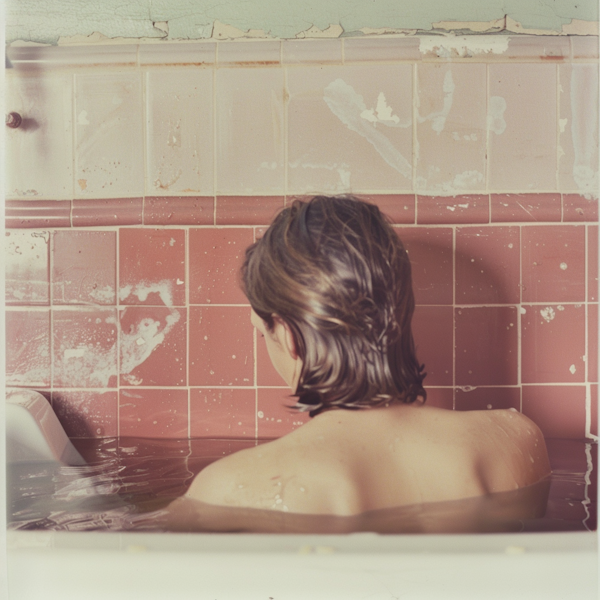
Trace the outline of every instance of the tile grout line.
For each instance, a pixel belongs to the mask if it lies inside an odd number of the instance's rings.
[[[120,231],[118,230],[115,236],[115,263],[116,295],[115,300],[116,334],[116,352],[117,372],[116,377],[117,399],[117,437],[121,438],[121,425],[120,418],[121,396],[120,373],[121,339],[120,316],[120,243]]]
[[[518,226],[519,234],[519,300],[517,320],[517,330],[518,342],[517,351],[518,383],[520,392],[519,393],[519,403],[520,401],[519,411],[523,413],[522,360],[522,306],[523,300],[522,296],[523,288],[523,265],[522,260],[523,256],[522,239],[522,227]]]
[[[555,186],[557,191],[560,190],[559,181],[560,181],[559,170],[559,166],[560,158],[559,154],[560,140],[560,127],[559,123],[560,117],[560,79],[558,65],[555,65],[555,95],[556,93],[555,104],[556,116],[554,124],[555,128],[555,138],[556,146],[554,155],[556,163],[555,172]],[[562,204],[562,193],[561,195],[561,206]]]
[[[452,405],[453,410],[456,410],[456,354],[457,350],[456,343],[456,228],[452,226],[452,314],[453,330],[452,345],[453,343],[452,352],[453,359],[452,374]]]
[[[186,355],[185,359],[186,377],[186,385],[188,401],[187,406],[188,411],[187,420],[188,439],[191,439],[191,404],[190,381],[190,304],[189,300],[190,276],[190,229],[188,226],[185,230],[185,271],[186,283],[185,287],[186,299]]]
[[[144,223],[146,198],[149,194],[148,179],[149,170],[148,165],[149,156],[148,145],[148,116],[150,112],[148,109],[149,94],[148,93],[148,78],[150,74],[149,70],[144,71],[140,68],[140,88],[142,104],[142,136],[143,158],[143,180],[142,187],[143,191],[142,206],[142,226]],[[139,54],[139,45],[138,52]]]
[[[252,330],[253,338],[253,342],[254,362],[253,366],[254,384],[254,419],[255,423],[254,432],[254,439],[257,440],[258,438],[258,373],[257,346],[258,348],[257,332],[254,326]],[[253,240],[256,241],[256,227],[253,230]]]
[[[418,118],[418,70],[417,63],[415,62],[412,69],[412,110],[411,114],[412,124],[412,165],[411,173],[412,179],[411,186],[414,194],[415,208],[415,224],[417,224],[417,188],[416,184],[417,178],[418,146],[417,130]]]
[[[486,104],[485,109],[486,123],[485,121],[486,141],[485,172],[485,187],[490,199],[490,221],[491,219],[491,208],[490,175],[490,128],[488,120],[489,116],[490,83],[489,64],[485,63],[485,82],[486,86],[485,99]]]
[[[212,142],[213,150],[213,195],[213,226],[216,226],[217,222],[217,197],[218,187],[217,164],[218,155],[217,134],[217,73],[218,43],[215,46],[215,64],[212,69],[212,130],[213,138]]]
[[[286,66],[283,70],[283,142],[284,178],[283,190],[284,190],[283,206],[286,204],[289,190],[289,184],[288,180],[289,176],[289,170],[288,166],[289,158],[289,110],[290,98],[288,80],[288,70]]]
[[[70,197],[70,226],[74,228],[73,217],[73,204],[75,197],[75,184],[77,164],[77,141],[76,128],[77,124],[76,115],[76,92],[77,76],[74,72],[71,76],[71,92],[72,96],[71,111],[72,126],[71,131],[71,141],[72,145],[71,154],[71,163],[72,171]]]
[[[52,270],[54,262],[53,253],[55,232],[49,232],[48,243],[48,271],[49,315],[49,341],[50,363],[50,379],[49,383],[50,391],[51,405],[54,410],[54,381],[55,377],[54,373],[55,369],[54,334],[54,309],[53,311],[54,298],[52,282]]]
[[[589,345],[590,341],[589,337],[589,320],[590,306],[588,293],[589,277],[588,265],[589,263],[589,228],[584,225],[584,283],[585,306],[584,321],[585,327],[584,331],[585,347],[584,345],[585,361],[584,368],[586,385],[585,406],[585,433],[586,437],[591,438],[591,389],[589,375],[590,350]]]

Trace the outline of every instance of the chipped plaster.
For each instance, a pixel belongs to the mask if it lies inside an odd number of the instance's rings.
[[[6,0],[6,42],[26,42],[56,44],[61,41],[72,42],[74,38],[97,43],[112,40],[183,40],[212,38],[221,39],[244,37],[296,38],[307,37],[338,37],[342,35],[356,35],[459,31],[463,33],[481,33],[485,32],[593,34],[598,30],[598,5],[596,0],[455,0],[405,0],[401,3],[396,0],[327,0],[306,0],[290,3],[277,0],[224,0],[218,3],[199,0]]]

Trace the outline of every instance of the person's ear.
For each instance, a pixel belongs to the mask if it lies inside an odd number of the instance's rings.
[[[287,322],[277,315],[272,315],[276,325],[277,338],[279,342],[288,352],[293,359],[298,359],[298,354],[294,337],[291,329]]]

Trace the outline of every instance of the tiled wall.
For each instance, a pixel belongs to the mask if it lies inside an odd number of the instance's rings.
[[[236,280],[243,252],[286,201],[298,194],[352,192],[377,203],[392,218],[412,260],[417,306],[414,327],[420,360],[426,363],[429,403],[459,410],[513,406],[534,418],[549,437],[583,438],[597,436],[598,328],[598,122],[597,38],[522,37],[487,52],[479,37],[453,52],[416,38],[238,42],[161,45],[11,49],[7,109],[22,113],[23,126],[7,132],[6,328],[8,384],[46,390],[69,435],[76,437],[127,435],[158,437],[276,437],[301,424],[307,417],[286,410],[287,393],[249,323],[249,308]]]

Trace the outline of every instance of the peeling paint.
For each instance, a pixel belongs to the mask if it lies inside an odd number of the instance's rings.
[[[573,35],[596,35],[598,30],[598,3],[590,0],[523,0],[507,3],[500,0],[460,0],[450,3],[444,0],[406,0],[400,4],[395,0],[368,2],[361,0],[307,0],[295,3],[282,3],[275,0],[233,0],[223,3],[208,3],[197,0],[134,0],[124,3],[120,0],[104,0],[100,2],[74,2],[70,0],[21,0],[6,4],[6,39],[9,43],[19,40],[44,44],[73,43],[75,39],[107,43],[111,40],[143,40],[234,39],[238,37],[253,37],[286,39],[350,35],[411,34],[436,31],[470,33],[533,33]]]
[[[423,36],[419,38],[420,42],[420,51],[422,55],[431,54],[441,58],[459,57],[463,58],[486,54],[503,54],[508,48],[509,38],[506,36],[462,36],[458,37],[452,36],[447,37],[437,36]]]

